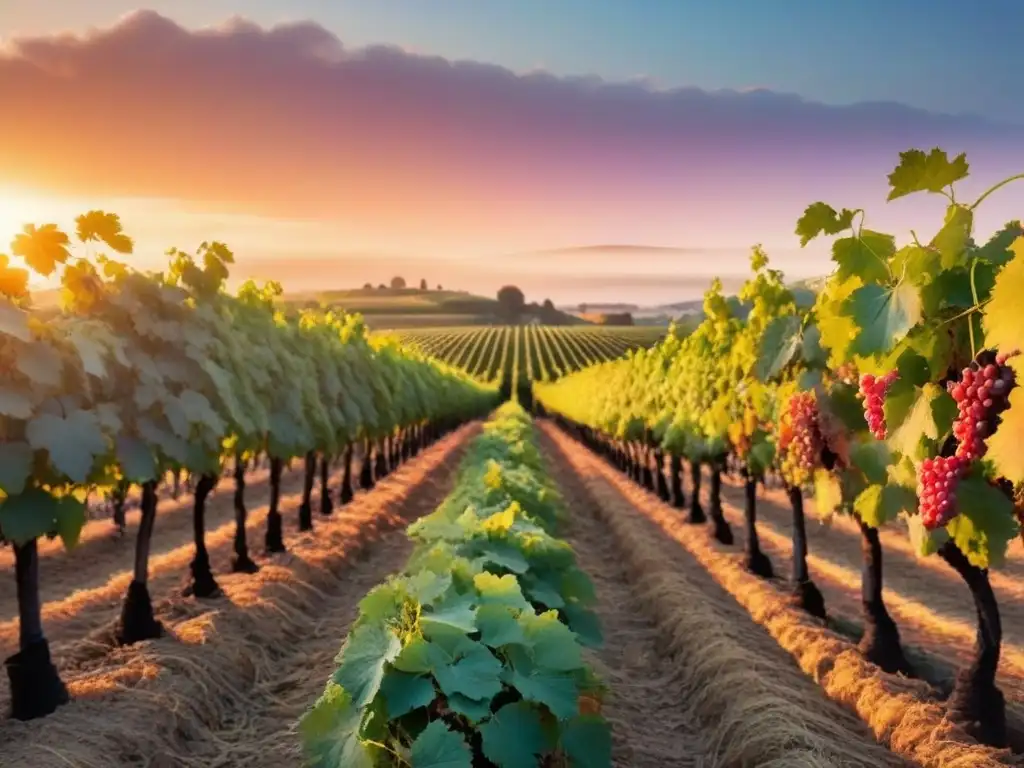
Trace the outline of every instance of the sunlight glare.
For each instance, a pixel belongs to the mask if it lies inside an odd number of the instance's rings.
[[[70,234],[74,227],[74,208],[66,201],[22,188],[8,185],[0,185],[0,252],[9,256],[12,266],[26,268],[24,261],[11,253],[11,243],[15,236],[22,231],[26,224],[42,225],[48,223],[55,223]],[[45,278],[30,270],[29,286],[34,289],[53,287],[58,283],[56,277]]]

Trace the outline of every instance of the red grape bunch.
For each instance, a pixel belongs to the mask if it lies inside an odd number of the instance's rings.
[[[996,430],[999,415],[1009,407],[1008,396],[1015,383],[1014,370],[1006,365],[1007,359],[1017,353],[999,354],[984,352],[963,371],[959,381],[949,383],[948,388],[958,406],[958,416],[953,425],[956,448],[953,456],[941,456],[924,460],[918,470],[918,489],[919,507],[924,525],[930,530],[945,525],[957,515],[956,487],[972,463],[983,456],[987,449],[984,441]]]
[[[924,526],[929,529],[934,529],[945,525],[956,516],[956,488],[969,463],[961,456],[956,455],[948,457],[940,456],[923,460],[918,468],[918,482],[917,493],[919,501],[919,509]]]
[[[818,408],[815,396],[812,392],[801,392],[791,397],[787,405],[787,410],[783,418],[784,423],[780,443],[783,452],[782,469],[783,475],[794,486],[803,485],[810,481],[812,472],[819,462],[823,446],[823,442],[818,421]]]
[[[860,378],[859,396],[864,402],[864,412],[870,431],[877,440],[884,440],[886,436],[886,426],[883,408],[885,396],[892,385],[899,377],[898,371],[893,370],[880,377],[876,377],[871,374],[865,374]]]
[[[963,371],[960,382],[951,385],[949,389],[958,407],[958,417],[953,424],[953,431],[958,443],[956,454],[970,462],[983,456],[987,449],[985,439],[993,433],[998,423],[998,416],[1009,407],[1008,396],[1015,383],[1015,371],[1005,364],[1010,355],[983,353]]]

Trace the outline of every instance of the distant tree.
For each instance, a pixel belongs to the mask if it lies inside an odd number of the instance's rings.
[[[378,285],[378,290],[386,290],[387,288],[387,286],[383,283],[382,283]]]
[[[392,289],[400,290],[406,288],[406,281],[401,276],[397,276],[392,278],[390,284]]]
[[[437,290],[440,291],[444,290],[442,285],[440,284],[437,285]]]
[[[599,324],[605,325],[624,326],[631,326],[635,324],[632,314],[628,312],[620,313],[608,313],[600,315],[598,319]]]
[[[373,288],[372,284],[368,282],[363,285],[363,289],[366,290],[372,290]]]
[[[518,322],[525,306],[525,297],[522,291],[516,286],[507,285],[502,287],[497,293],[497,299],[499,306],[499,313],[508,320],[512,322]]]
[[[428,285],[426,280],[425,279],[421,279],[420,283],[419,288],[424,291],[428,290]]]
[[[587,313],[588,309],[588,305],[584,303],[582,303],[578,305],[578,309],[580,313],[585,314]]]
[[[547,325],[555,325],[562,323],[562,315],[555,307],[553,303],[550,299],[545,299],[540,310],[540,318],[542,322]]]

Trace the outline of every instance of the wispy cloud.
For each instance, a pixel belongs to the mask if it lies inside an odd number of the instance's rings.
[[[644,80],[613,84],[596,77],[556,77],[541,70],[520,74],[489,64],[414,54],[397,47],[350,48],[314,22],[262,28],[238,17],[217,28],[188,30],[152,12],[136,12],[107,29],[9,41],[0,57],[0,175],[72,194],[160,197],[279,217],[332,218],[364,233],[366,243],[381,242],[392,232],[436,246],[484,248],[496,252],[601,242],[652,242],[703,247],[788,237],[802,205],[821,197],[852,206],[882,201],[885,174],[902,148],[939,145],[968,152],[975,163],[1000,163],[1012,153],[1024,157],[1024,129],[879,103],[834,108],[763,89],[709,92],[694,88],[659,90]]]

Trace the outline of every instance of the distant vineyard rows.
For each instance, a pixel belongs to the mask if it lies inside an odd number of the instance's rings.
[[[501,380],[506,387],[517,380],[523,388],[531,381],[552,381],[566,374],[596,363],[620,357],[629,350],[653,346],[665,336],[665,328],[640,326],[635,327],[607,328],[584,326],[556,326],[527,325],[413,329],[396,331],[401,343],[415,347],[433,357],[461,368],[478,378],[490,381]]]

